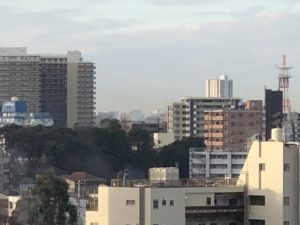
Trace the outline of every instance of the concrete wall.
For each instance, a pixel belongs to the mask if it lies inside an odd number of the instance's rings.
[[[297,145],[292,145],[288,146],[284,143],[275,141],[263,142],[255,141],[252,145],[246,161],[240,176],[240,181],[247,186],[247,191],[248,196],[254,195],[265,196],[265,205],[255,206],[257,205],[250,205],[249,198],[246,198],[248,205],[248,215],[249,219],[258,219],[265,220],[265,225],[282,224],[288,220],[290,225],[297,224],[296,220],[298,207],[297,205],[298,165],[298,159],[297,155],[299,151]],[[284,172],[284,163],[290,164],[290,172]],[[289,196],[289,206],[284,206],[284,197]],[[265,169],[260,171],[259,164],[263,164],[265,165]]]
[[[184,189],[178,188],[147,188],[145,191],[145,225],[150,225],[157,224],[161,225],[164,224],[181,225],[185,225],[185,208]],[[159,204],[159,209],[153,209],[153,200],[158,200]],[[162,206],[162,200],[166,200],[166,206]],[[173,206],[170,205],[170,201],[175,201]]]
[[[154,133],[153,135],[154,145],[155,143],[154,147],[157,148],[161,148],[166,145],[168,145],[174,142],[175,140],[173,132],[169,132],[171,133]]]
[[[67,66],[67,126],[71,128],[73,128],[74,124],[78,121],[77,114],[78,116],[78,106],[77,102],[78,98],[78,63],[68,63]]]

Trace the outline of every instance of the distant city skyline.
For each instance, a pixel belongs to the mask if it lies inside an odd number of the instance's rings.
[[[278,85],[276,64],[280,64],[283,53],[287,55],[287,63],[295,68],[291,69],[292,80],[290,90],[292,110],[300,110],[300,106],[297,101],[300,95],[300,60],[300,23],[300,3],[295,0],[238,1],[202,0],[105,0],[99,1],[91,0],[83,1],[77,0],[71,1],[63,0],[57,1],[15,0],[1,2],[1,26],[0,39],[2,47],[27,46],[33,53],[45,53],[54,54],[70,50],[80,50],[86,58],[96,63],[97,79],[97,112],[112,111],[128,112],[133,109],[140,109],[147,113],[156,108],[167,109],[167,105],[184,96],[205,96],[205,80],[216,77],[220,74],[228,74],[234,82],[234,96],[245,99],[264,99],[264,86],[277,90]]]

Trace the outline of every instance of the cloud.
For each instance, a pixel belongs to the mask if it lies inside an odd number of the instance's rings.
[[[204,79],[216,77],[221,73],[228,73],[235,81],[235,95],[247,98],[262,98],[264,84],[273,88],[277,87],[275,64],[280,62],[281,54],[287,53],[290,65],[295,65],[292,74],[299,74],[300,70],[297,66],[300,55],[300,23],[299,8],[290,6],[279,1],[262,1],[265,3],[256,3],[259,1],[250,1],[246,4],[238,4],[236,0],[225,1],[228,7],[224,7],[224,1],[215,0],[212,8],[211,1],[191,0],[178,1],[164,0],[159,1],[151,0],[125,0],[121,2],[117,0],[87,1],[74,0],[71,5],[69,0],[56,1],[17,0],[0,2],[2,11],[0,15],[0,41],[3,46],[28,46],[28,53],[65,53],[69,49],[77,49],[83,51],[83,58],[96,62],[97,72],[97,109],[101,111],[116,109],[122,111],[128,111],[134,108],[140,108],[150,111],[154,108],[161,108],[165,109],[168,104],[183,96],[200,96],[204,94]],[[297,96],[298,92],[295,88],[300,85],[298,77],[294,76],[291,88],[291,96]],[[272,7],[267,6],[274,2]],[[187,4],[183,8],[181,4]]]
[[[213,4],[224,3],[224,0],[147,0],[151,3],[159,5],[171,6],[174,5],[202,5],[206,4],[211,5]],[[227,3],[230,1],[235,1],[233,0],[228,0]]]

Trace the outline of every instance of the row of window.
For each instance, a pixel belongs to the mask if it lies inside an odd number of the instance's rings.
[[[266,204],[265,200],[265,196],[251,195],[250,194],[249,199],[250,205],[259,206],[265,206]],[[284,197],[283,200],[283,205],[285,206],[289,206],[290,204],[290,198],[288,197]]]
[[[259,163],[259,171],[265,171],[266,170],[266,166],[265,163]],[[284,172],[289,172],[290,170],[290,164],[288,163],[284,163]]]
[[[250,225],[265,225],[265,220],[260,220],[250,219],[249,221]],[[289,221],[284,221],[283,225],[289,225],[290,224]]]
[[[163,199],[161,203],[161,206],[166,207],[168,204],[170,207],[174,207],[174,200],[169,200],[169,202],[165,199]],[[154,199],[153,202],[153,209],[159,209],[159,201],[158,199]]]

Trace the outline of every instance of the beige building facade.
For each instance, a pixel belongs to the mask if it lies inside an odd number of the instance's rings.
[[[98,191],[99,203],[97,210],[86,212],[86,225],[122,225],[126,224],[135,225],[151,225],[155,224],[160,225],[197,225],[201,224],[205,225],[218,224],[216,225],[230,224],[242,225],[244,217],[243,194],[244,188],[231,185],[226,185],[218,187],[218,185],[213,186],[205,185],[196,187],[180,186],[175,187],[169,186],[164,187],[152,186],[110,187],[99,187]]]
[[[251,148],[240,176],[240,184],[245,185],[247,196],[245,204],[247,205],[246,212],[245,225],[272,225],[276,224],[291,225],[298,225],[300,213],[299,208],[299,147],[298,143],[287,143],[283,142],[283,134],[281,129],[273,129],[272,140],[262,142],[258,141],[254,142]]]

